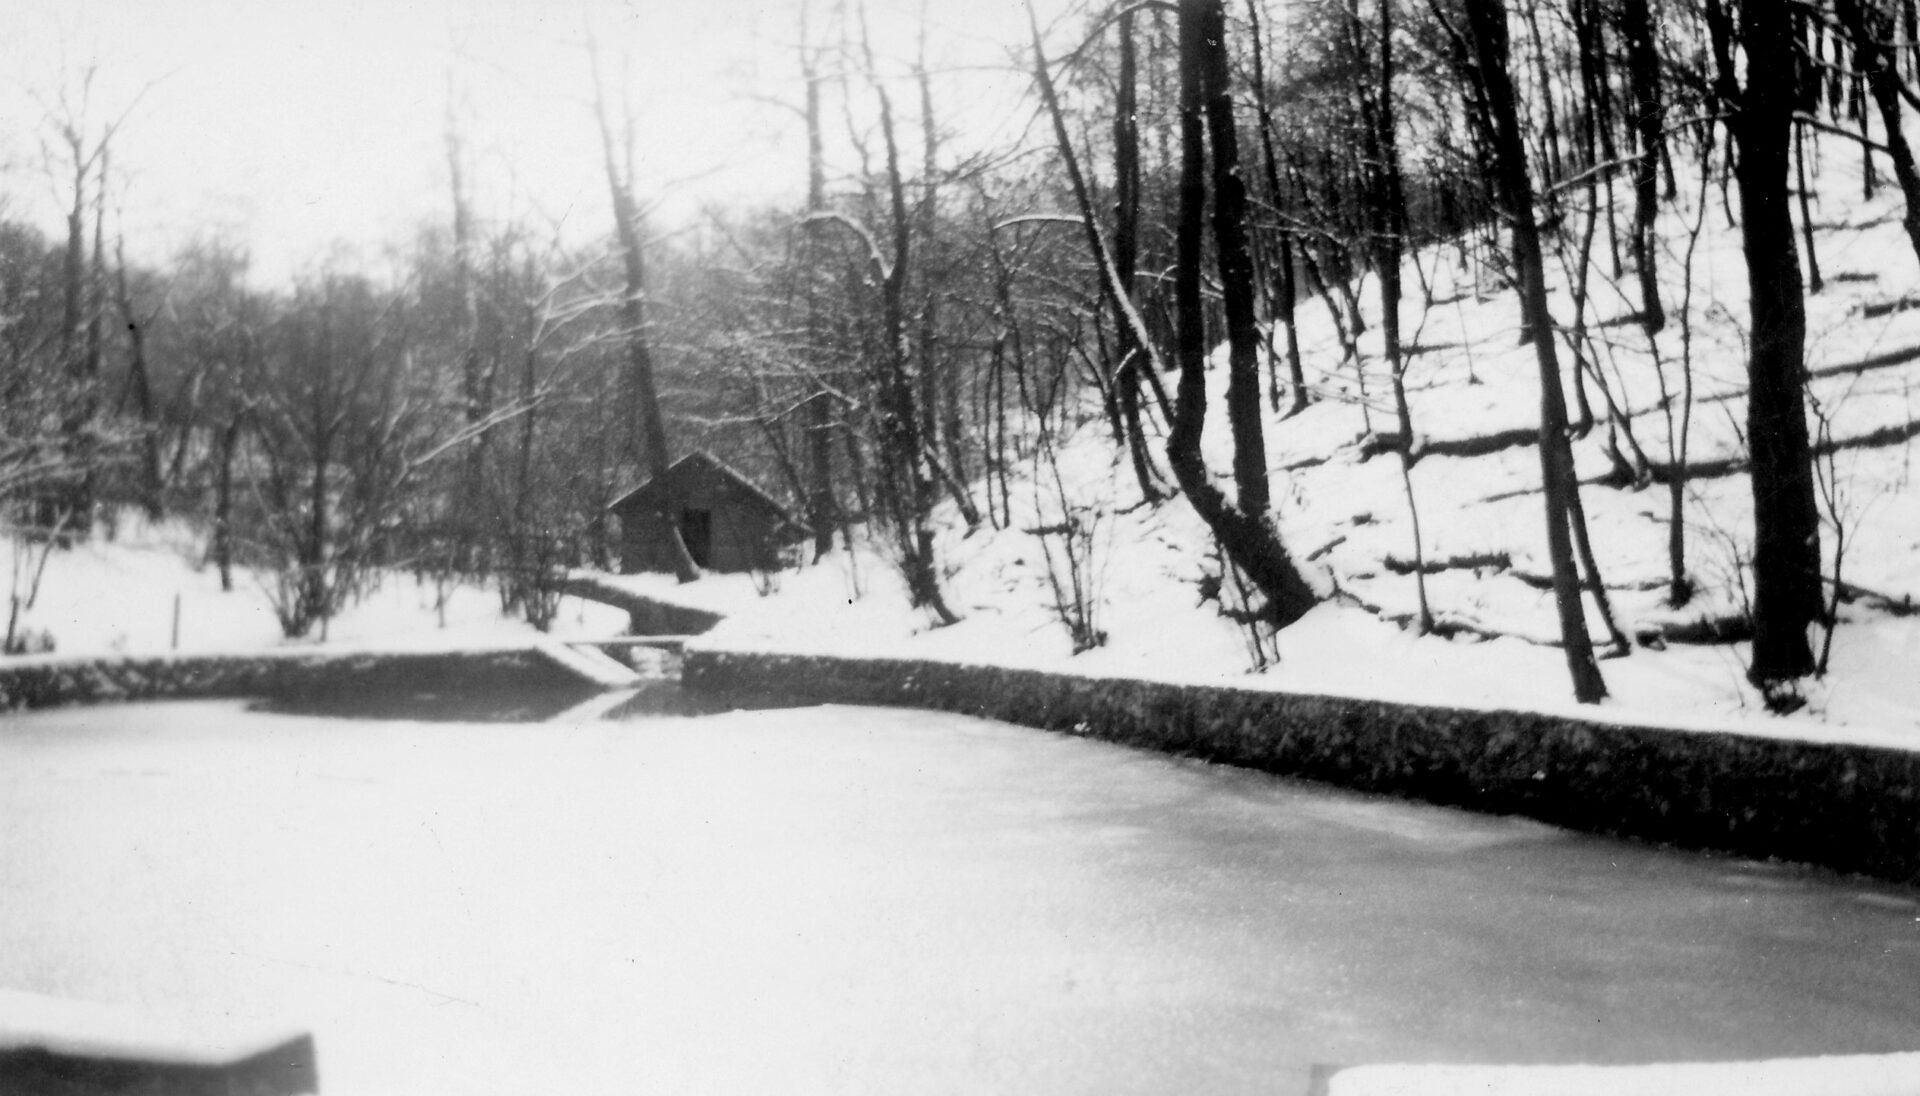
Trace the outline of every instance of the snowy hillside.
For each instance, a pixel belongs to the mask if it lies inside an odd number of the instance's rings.
[[[1095,560],[1105,647],[1072,657],[1066,629],[1054,618],[1040,538],[1025,531],[1059,521],[1060,507],[1051,487],[1016,487],[1013,529],[963,534],[950,512],[943,554],[962,624],[937,630],[904,608],[897,578],[878,559],[840,560],[784,580],[781,591],[725,627],[740,642],[1071,667],[1091,673],[1269,684],[1273,687],[1479,705],[1572,707],[1549,594],[1537,445],[1538,371],[1511,293],[1443,247],[1407,261],[1402,328],[1415,350],[1405,373],[1420,458],[1410,474],[1421,523],[1428,599],[1444,637],[1415,638],[1414,537],[1397,458],[1376,440],[1394,427],[1373,281],[1360,287],[1369,329],[1358,342],[1368,373],[1363,397],[1327,307],[1313,299],[1300,306],[1302,352],[1319,400],[1297,416],[1267,423],[1277,516],[1290,547],[1331,600],[1278,638],[1279,664],[1255,673],[1246,634],[1200,595],[1218,573],[1204,528],[1179,499],[1142,508],[1130,472],[1091,412],[1061,458],[1070,499],[1100,515]],[[1920,583],[1920,506],[1910,477],[1920,359],[1920,273],[1898,222],[1898,198],[1816,205],[1817,251],[1827,285],[1808,297],[1808,353],[1823,469],[1846,540],[1841,577],[1846,589],[1829,675],[1796,718],[1767,718],[1745,680],[1744,645],[1668,642],[1665,638],[1736,624],[1745,604],[1752,507],[1744,466],[1745,272],[1739,237],[1712,191],[1688,278],[1683,249],[1697,209],[1685,198],[1669,211],[1660,238],[1677,242],[1660,262],[1669,323],[1652,341],[1634,319],[1632,276],[1611,280],[1604,236],[1593,254],[1584,349],[1607,384],[1584,380],[1595,425],[1574,444],[1595,552],[1621,631],[1637,640],[1628,656],[1605,661],[1610,717],[1673,723],[1735,719],[1797,734],[1820,734],[1823,723],[1920,743],[1920,684],[1911,672],[1920,633],[1908,611]],[[1674,463],[1685,361],[1691,360],[1694,398],[1683,497],[1686,574],[1696,591],[1685,607],[1668,606],[1669,467]],[[1550,266],[1556,322],[1571,328],[1575,311],[1565,252]],[[1228,430],[1216,395],[1207,441],[1218,476],[1228,467]],[[1615,480],[1610,446],[1641,471],[1637,483]],[[1571,337],[1563,330],[1559,356],[1573,402]],[[1832,574],[1835,536],[1823,530],[1824,565]],[[1609,429],[1609,399],[1631,430]],[[1590,604],[1595,642],[1608,638]]]

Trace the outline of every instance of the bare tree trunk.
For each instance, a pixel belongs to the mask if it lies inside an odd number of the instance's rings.
[[[328,559],[331,524],[329,518],[330,491],[329,470],[332,457],[330,431],[323,429],[317,436],[309,485],[308,526],[298,557],[302,568],[298,586],[301,618],[308,621],[330,616],[326,563]]]
[[[1863,70],[1871,94],[1882,117],[1886,149],[1905,199],[1905,210],[1902,223],[1917,257],[1920,257],[1920,169],[1916,168],[1914,155],[1904,135],[1901,102],[1903,88],[1896,61],[1886,43],[1893,33],[1891,16],[1876,7],[1870,12],[1860,0],[1834,0],[1834,9],[1854,46],[1855,64]]]
[[[1755,511],[1752,683],[1766,692],[1815,669],[1807,630],[1822,614],[1819,522],[1804,404],[1806,320],[1803,289],[1789,205],[1788,159],[1796,93],[1791,76],[1796,62],[1792,11],[1785,5],[1748,3],[1741,6],[1738,32],[1749,72],[1769,74],[1738,89],[1727,63],[1722,66],[1722,83],[1733,95],[1739,111],[1730,124],[1740,148],[1735,173],[1742,206],[1741,225],[1750,293],[1749,392],[1746,423]],[[1721,43],[1715,52],[1726,57],[1731,22],[1717,0],[1707,0],[1710,23]]]
[[[1188,499],[1212,530],[1230,560],[1244,572],[1268,601],[1267,611],[1275,625],[1284,627],[1303,616],[1319,600],[1286,551],[1271,518],[1258,386],[1258,337],[1253,314],[1252,266],[1245,239],[1245,188],[1241,177],[1229,85],[1223,0],[1180,0],[1179,14],[1182,156],[1175,281],[1180,377],[1176,417],[1168,443],[1169,460]],[[1205,144],[1210,137],[1213,155],[1214,229],[1228,329],[1228,413],[1233,435],[1237,505],[1230,503],[1208,477],[1200,447],[1206,407],[1206,338],[1201,283],[1207,181]]]
[[[453,105],[452,82],[449,76],[445,139],[452,205],[452,254],[455,291],[459,308],[457,342],[459,348],[462,411],[469,430],[482,424],[490,412],[490,392],[483,391],[477,292],[474,284],[471,212],[464,181],[464,154]],[[458,520],[457,566],[468,569],[476,565],[482,531],[475,519],[483,492],[490,432],[483,428],[463,455],[460,489],[468,504],[456,510],[466,516]]]
[[[906,329],[905,294],[912,248],[912,222],[908,208],[890,97],[876,75],[862,11],[863,44],[867,46],[867,72],[877,99],[885,157],[885,178],[891,218],[892,262],[882,270],[883,349],[878,388],[877,427],[882,467],[880,479],[897,542],[897,548],[912,603],[932,611],[943,624],[955,623],[960,619],[946,603],[939,579],[930,517],[935,491],[926,460],[927,447],[915,398],[913,359]]]
[[[1406,221],[1405,195],[1400,163],[1393,85],[1395,76],[1393,45],[1392,0],[1379,0],[1379,61],[1369,85],[1357,89],[1367,121],[1365,135],[1373,185],[1368,188],[1374,263],[1379,284],[1383,341],[1400,440],[1396,448],[1412,526],[1418,633],[1430,633],[1433,623],[1425,582],[1424,551],[1418,507],[1411,472],[1417,458],[1415,433],[1405,386],[1405,360],[1401,338],[1400,309],[1402,298],[1401,264]],[[1364,29],[1357,0],[1350,0],[1349,14],[1357,62],[1364,58]],[[1368,66],[1357,63],[1356,70],[1364,71]]]
[[[233,478],[234,464],[245,416],[237,411],[231,416],[221,432],[219,443],[212,553],[220,575],[222,591],[233,591],[234,536],[233,523]]]
[[[814,531],[814,557],[816,562],[831,550],[834,528],[841,523],[834,486],[832,448],[834,426],[829,395],[817,376],[809,376],[805,382],[816,389],[807,396],[804,415],[807,461],[807,514]],[[807,206],[810,213],[825,209],[826,194],[821,105],[822,77],[809,32],[809,5],[803,1],[800,12],[800,60],[805,89],[804,115],[807,133],[808,165]],[[822,351],[825,334],[819,290],[812,275],[820,256],[820,234],[825,226],[810,218],[803,226],[803,269],[807,271],[806,300],[806,356],[811,371],[825,368]]]
[[[1539,102],[1544,115],[1543,140],[1545,161],[1539,166],[1544,178],[1551,184],[1565,177],[1565,171],[1561,145],[1561,136],[1553,94],[1555,83],[1547,66],[1548,54],[1539,28],[1538,11],[1538,0],[1525,0],[1521,15],[1528,31],[1540,89]]]
[[[1794,127],[1793,148],[1797,181],[1797,199],[1799,208],[1802,237],[1807,255],[1808,292],[1819,294],[1824,288],[1824,279],[1818,262],[1811,206],[1811,190],[1807,180],[1805,150],[1805,127],[1797,123]]]
[[[1225,43],[1226,26],[1223,1],[1207,0],[1196,13],[1203,28],[1198,63],[1207,133],[1211,150],[1213,225],[1229,354],[1226,402],[1233,443],[1233,463],[1238,505],[1248,515],[1266,515],[1271,507],[1258,362],[1260,346],[1254,302],[1254,269],[1245,231],[1247,192],[1238,157],[1237,134],[1232,106],[1229,63]]]
[[[1587,630],[1570,532],[1571,493],[1578,490],[1567,435],[1567,415],[1546,293],[1543,257],[1533,206],[1533,191],[1508,69],[1508,30],[1504,0],[1484,0],[1466,6],[1474,69],[1487,138],[1492,145],[1496,176],[1513,235],[1514,261],[1527,325],[1539,334],[1533,339],[1541,382],[1542,406],[1539,440],[1546,511],[1548,551],[1561,636],[1576,700],[1595,704],[1607,695]]]
[[[130,349],[130,381],[142,427],[140,446],[140,491],[143,508],[150,520],[160,521],[165,509],[160,430],[146,348],[146,323],[134,312],[122,240],[117,246],[116,279],[116,299],[119,312],[128,334]]]
[[[1135,13],[1128,9],[1117,21],[1119,64],[1114,123],[1115,199],[1114,261],[1121,291],[1132,300],[1137,272],[1141,177],[1137,107],[1137,63],[1134,36]],[[1144,500],[1152,504],[1164,497],[1159,486],[1159,472],[1154,466],[1143,425],[1141,403],[1141,374],[1147,369],[1146,356],[1131,326],[1121,316],[1115,315],[1118,362],[1117,397],[1131,463]]]
[[[1296,323],[1297,290],[1292,230],[1283,223],[1277,229],[1279,248],[1272,297],[1273,320],[1284,325],[1289,379],[1292,394],[1288,415],[1304,410],[1311,398],[1305,381]],[[1265,65],[1265,44],[1259,16],[1260,0],[1246,0],[1252,50],[1255,108],[1263,155],[1262,160],[1269,201],[1277,212],[1286,209],[1280,177],[1274,132],[1275,127],[1268,92]],[[1273,394],[1274,406],[1278,410],[1278,392]]]
[[[624,174],[616,160],[615,145],[607,117],[606,94],[599,78],[597,53],[590,44],[589,54],[594,72],[596,117],[601,137],[604,167],[614,210],[626,281],[621,306],[627,353],[627,381],[635,406],[630,422],[629,445],[651,477],[663,474],[670,465],[670,450],[658,397],[649,335],[646,324],[644,251],[631,190],[633,145],[631,118],[624,119],[626,163]],[[677,513],[660,514],[668,535],[677,577],[682,583],[696,580],[702,575],[682,537]]]
[[[1655,225],[1657,214],[1657,174],[1661,158],[1666,154],[1664,132],[1664,107],[1658,55],[1649,0],[1622,0],[1620,14],[1633,100],[1633,128],[1637,144],[1633,170],[1636,206],[1631,248],[1639,278],[1642,300],[1642,326],[1651,337],[1665,326],[1665,312],[1658,288]]]
[[[60,526],[84,536],[91,529],[92,499],[91,468],[94,456],[86,439],[93,416],[97,376],[90,372],[91,359],[84,344],[88,296],[85,243],[86,180],[91,171],[91,161],[85,155],[84,137],[70,120],[64,134],[73,162],[72,204],[66,220],[68,232],[63,265],[63,320],[61,334],[61,358],[70,390],[62,424],[63,444],[73,469],[57,500],[43,499],[38,523],[49,528]]]
[[[104,358],[105,268],[104,224],[106,191],[108,178],[108,150],[104,142],[99,148],[99,166],[93,200],[93,241],[86,279],[86,335],[84,375],[88,378],[84,397],[88,420],[99,420],[104,410],[101,390]],[[87,447],[96,450],[85,466],[82,477],[85,515],[76,514],[75,520],[81,529],[91,529],[91,510],[99,494],[99,476],[104,469],[95,443],[87,442]]]
[[[1693,220],[1681,261],[1682,295],[1678,312],[1681,369],[1678,413],[1674,408],[1673,394],[1666,385],[1664,371],[1657,372],[1661,385],[1662,409],[1668,425],[1669,489],[1668,523],[1669,605],[1677,608],[1691,601],[1695,587],[1686,569],[1684,508],[1687,483],[1686,470],[1695,397],[1692,344],[1692,321],[1693,267],[1702,229],[1705,223],[1712,172],[1710,140],[1700,155],[1699,182]],[[1658,340],[1650,340],[1658,368]]]

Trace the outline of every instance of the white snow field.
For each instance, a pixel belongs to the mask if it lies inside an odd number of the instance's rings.
[[[311,1029],[326,1096],[472,1096],[778,1093],[1305,1093],[1311,1067],[1397,1061],[1628,1064],[1909,1051],[1920,1024],[1920,895],[1790,867],[1674,853],[1503,819],[1367,797],[954,715],[842,707],[540,724],[433,723],[255,711],[238,702],[182,701],[43,710],[8,717],[0,746],[0,986],[223,1022],[256,1017]]]
[[[535,638],[530,626],[502,615],[495,593],[469,585],[450,586],[444,607],[433,584],[399,572],[382,575],[377,589],[303,640],[283,640],[266,587],[267,578],[246,567],[235,568],[235,589],[222,592],[217,569],[206,560],[206,538],[186,521],[169,520],[154,526],[131,508],[118,511],[112,539],[102,532],[74,547],[45,554],[44,545],[27,542],[0,525],[0,573],[30,575],[46,559],[34,606],[22,613],[19,630],[52,636],[55,654],[93,656],[120,653],[145,655],[175,650],[190,653],[240,653],[282,647],[309,647],[405,649],[452,647]],[[556,635],[611,635],[626,628],[626,613],[567,597],[553,627]],[[15,580],[26,591],[31,578]]]

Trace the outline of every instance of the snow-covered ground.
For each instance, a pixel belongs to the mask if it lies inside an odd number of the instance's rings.
[[[1903,1096],[1920,1088],[1920,1054],[1891,1054],[1732,1062],[1698,1062],[1627,1066],[1503,1066],[1383,1065],[1359,1067],[1334,1074],[1328,1088],[1329,1096],[1683,1096],[1687,1094],[1741,1094],[1745,1096],[1800,1096],[1815,1092],[1828,1096]]]
[[[185,522],[172,520],[153,526],[129,509],[120,513],[111,540],[101,530],[89,541],[50,553],[0,527],[0,576],[16,576],[17,590],[27,592],[44,555],[45,567],[32,608],[23,611],[17,631],[51,638],[54,654],[82,655],[243,652],[279,647],[350,647],[413,648],[496,643],[534,635],[528,624],[502,614],[495,592],[468,585],[450,587],[442,600],[433,583],[400,573],[385,574],[379,586],[327,624],[324,640],[318,625],[306,639],[284,640],[263,577],[245,568],[236,568],[233,591],[222,592],[217,568],[205,561],[205,538]],[[626,627],[625,612],[567,597],[553,627],[558,634],[614,635]]]

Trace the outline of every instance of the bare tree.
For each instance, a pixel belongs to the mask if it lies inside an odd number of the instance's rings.
[[[1571,524],[1575,520],[1574,497],[1578,490],[1567,433],[1568,421],[1547,297],[1542,248],[1534,210],[1534,193],[1508,65],[1509,58],[1507,16],[1504,0],[1468,0],[1465,31],[1451,30],[1465,58],[1483,141],[1491,148],[1498,187],[1513,239],[1513,260],[1525,325],[1533,333],[1542,394],[1538,446],[1541,458],[1549,559],[1562,643],[1577,701],[1595,704],[1607,695],[1587,631],[1579,577],[1574,563]]]
[[[1749,302],[1747,431],[1755,512],[1752,682],[1780,706],[1797,706],[1788,684],[1816,668],[1807,629],[1822,618],[1820,527],[1805,406],[1805,301],[1789,203],[1788,162],[1797,91],[1792,76],[1796,68],[1793,14],[1785,4],[1743,3],[1737,27],[1720,0],[1704,0],[1714,59],[1716,97],[1736,113],[1728,124],[1739,151],[1734,171],[1741,199],[1741,231],[1748,269]],[[1745,59],[1749,79],[1741,86],[1734,61],[1736,41]]]
[[[1254,320],[1252,269],[1245,228],[1246,189],[1241,172],[1231,99],[1225,18],[1222,0],[1181,0],[1179,11],[1181,114],[1181,177],[1175,293],[1178,327],[1176,354],[1180,372],[1176,415],[1168,442],[1169,461],[1185,495],[1209,526],[1231,562],[1247,575],[1266,601],[1265,614],[1280,628],[1302,617],[1319,599],[1294,563],[1272,522],[1259,386],[1258,335]],[[1201,451],[1207,401],[1205,313],[1201,293],[1204,224],[1208,189],[1207,150],[1212,152],[1213,228],[1227,327],[1228,362],[1227,411],[1233,439],[1233,464],[1237,498],[1231,503],[1210,480]]]
[[[888,219],[890,246],[884,251],[872,232],[853,218],[821,209],[810,214],[808,219],[837,224],[854,232],[865,246],[868,267],[880,293],[880,330],[872,370],[874,404],[872,421],[877,461],[877,495],[912,605],[929,610],[940,622],[950,624],[960,619],[947,603],[941,587],[931,516],[937,493],[933,465],[933,447],[924,430],[917,370],[927,369],[924,345],[917,361],[907,328],[906,299],[915,225],[909,209],[891,95],[877,72],[862,10],[862,50],[866,78],[877,105],[884,164],[881,182]]]
[[[1621,0],[1618,16],[1626,50],[1629,76],[1633,99],[1632,118],[1636,147],[1632,170],[1635,194],[1635,216],[1631,247],[1639,278],[1642,300],[1642,325],[1649,335],[1657,334],[1664,326],[1666,318],[1659,291],[1657,272],[1657,244],[1654,236],[1657,213],[1657,174],[1660,162],[1667,154],[1664,129],[1665,108],[1659,55],[1649,0]]]
[[[600,75],[597,49],[589,35],[588,50],[595,92],[594,104],[625,279],[619,306],[625,330],[628,387],[630,394],[630,449],[649,476],[661,476],[670,465],[670,450],[659,399],[646,314],[645,253],[633,191],[635,138],[631,115],[623,116],[623,156],[618,154],[608,115],[606,91]],[[661,525],[669,540],[679,581],[696,581],[702,573],[687,548],[679,526],[679,514],[661,514]]]

